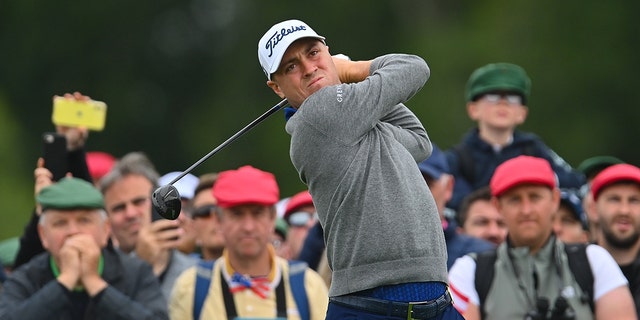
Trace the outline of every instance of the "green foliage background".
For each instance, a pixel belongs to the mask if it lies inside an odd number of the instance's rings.
[[[408,104],[425,124],[433,141],[445,149],[456,143],[473,124],[466,116],[463,89],[471,70],[487,63],[502,61],[519,64],[529,72],[533,82],[529,119],[521,129],[537,133],[574,167],[590,155],[611,154],[635,164],[640,163],[640,151],[635,145],[639,130],[635,122],[639,117],[640,26],[636,19],[640,1],[519,1],[369,0],[309,2],[303,1],[203,0],[157,0],[85,2],[64,0],[52,2],[25,0],[0,2],[0,201],[5,204],[1,214],[0,239],[20,234],[33,206],[33,170],[40,151],[40,135],[53,129],[50,119],[52,95],[78,91],[109,104],[106,130],[91,134],[87,150],[105,150],[119,157],[132,150],[146,152],[162,173],[187,167],[280,100],[267,88],[256,58],[257,40],[273,23],[292,18],[302,19],[327,38],[332,53],[345,53],[353,59],[369,59],[384,53],[403,52],[418,54],[429,63],[433,75],[423,90]],[[248,164],[276,173],[283,198],[304,188],[288,158],[288,137],[281,114],[272,117],[195,170],[195,174],[224,170]]]

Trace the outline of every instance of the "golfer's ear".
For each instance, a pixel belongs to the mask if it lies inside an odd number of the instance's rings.
[[[285,98],[284,94],[276,82],[269,80],[268,79],[267,84],[280,98]]]

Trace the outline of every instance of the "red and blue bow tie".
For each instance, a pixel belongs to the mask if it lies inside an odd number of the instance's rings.
[[[252,291],[257,295],[263,299],[266,299],[269,293],[270,289],[270,282],[267,277],[263,276],[259,277],[250,277],[242,275],[236,272],[231,276],[230,291],[233,293],[240,292],[246,289],[250,289]]]

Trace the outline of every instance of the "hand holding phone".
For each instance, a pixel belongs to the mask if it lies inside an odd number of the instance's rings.
[[[44,160],[44,167],[50,170],[53,176],[52,180],[57,181],[64,177],[68,171],[67,143],[66,136],[56,133],[48,132],[43,134],[42,139],[42,157]]]

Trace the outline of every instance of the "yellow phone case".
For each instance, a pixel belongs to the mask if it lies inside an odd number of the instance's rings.
[[[80,101],[73,99],[69,99],[62,97],[55,97],[53,107],[52,120],[55,125],[74,127],[84,127],[94,131],[100,131],[104,129],[106,118],[106,113],[107,107],[104,102],[91,100],[84,101]]]

